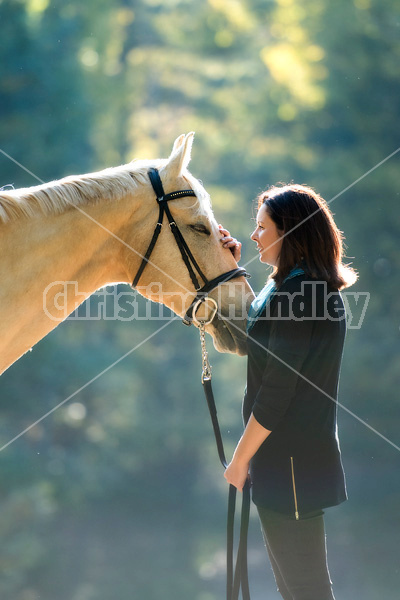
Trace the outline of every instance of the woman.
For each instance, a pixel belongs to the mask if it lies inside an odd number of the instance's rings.
[[[256,228],[250,238],[256,242],[260,261],[275,267],[266,286],[252,304],[248,326],[248,363],[247,386],[243,403],[243,416],[246,427],[225,473],[227,481],[241,490],[250,473],[253,501],[257,507],[264,537],[279,592],[285,600],[334,600],[326,558],[323,509],[346,501],[346,489],[337,434],[336,415],[338,382],[346,327],[344,305],[339,291],[354,283],[358,277],[353,269],[342,264],[342,238],[326,202],[310,188],[298,184],[271,188],[259,196]],[[223,246],[231,249],[236,259],[240,259],[241,244],[221,227]]]

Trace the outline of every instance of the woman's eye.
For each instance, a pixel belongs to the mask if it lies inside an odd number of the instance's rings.
[[[192,230],[198,233],[204,234],[206,235],[210,235],[210,231],[208,229],[205,225],[198,223],[200,224],[194,224],[189,226]]]

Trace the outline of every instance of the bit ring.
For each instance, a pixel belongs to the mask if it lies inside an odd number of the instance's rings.
[[[195,325],[200,326],[201,324],[205,326],[211,324],[216,314],[218,309],[218,305],[215,299],[207,296],[207,297],[199,299],[194,305],[193,310],[193,316],[192,318]],[[196,317],[196,312],[202,303],[206,303],[208,302],[213,305],[211,315],[208,319],[204,319]]]

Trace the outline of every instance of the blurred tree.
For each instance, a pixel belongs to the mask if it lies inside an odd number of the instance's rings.
[[[85,2],[53,0],[1,0],[0,8],[3,36],[0,51],[1,149],[43,179],[101,168],[140,157],[166,156],[179,133],[196,130],[192,168],[211,193],[217,218],[244,240],[244,261],[253,257],[249,241],[253,198],[270,183],[293,180],[313,185],[329,201],[396,150],[398,137],[392,118],[399,113],[399,12],[396,0],[275,0],[267,3],[256,0],[89,0]],[[68,320],[2,376],[0,428],[1,446],[68,397],[69,401],[1,452],[0,527],[2,537],[0,593],[7,600],[82,600],[118,598],[191,598],[212,600],[221,596],[223,565],[218,558],[223,540],[223,482],[199,382],[200,355],[196,333],[173,323],[91,384],[85,384],[158,329],[160,322],[139,320],[134,323]],[[354,291],[368,291],[371,297],[361,329],[349,329],[342,372],[340,401],[391,440],[396,440],[399,326],[397,321],[399,257],[397,246],[399,219],[397,180],[397,154],[331,203],[361,278]],[[329,540],[342,551],[334,555],[333,572],[338,574],[338,596],[374,600],[378,591],[390,598],[398,588],[393,521],[400,495],[392,474],[397,465],[395,449],[342,410],[340,419],[351,501],[342,509],[342,527],[335,527]],[[228,448],[232,448],[240,432],[240,402],[245,380],[245,360],[211,351],[219,413]],[[1,185],[12,182],[18,187],[37,183],[30,175],[1,154]],[[266,276],[264,270],[251,264],[254,289],[259,290]],[[369,522],[376,533],[372,547]],[[382,559],[370,556],[371,546]]]
[[[2,74],[0,81],[0,102],[2,117],[0,128],[2,147],[13,157],[41,179],[48,180],[73,172],[82,172],[90,167],[89,126],[89,107],[85,95],[81,93],[83,81],[81,69],[76,57],[81,37],[81,24],[73,13],[59,14],[64,3],[56,1],[51,3],[31,0],[21,1],[3,0],[0,4],[1,23],[6,24],[0,51]],[[37,183],[15,163],[8,161],[2,167],[2,184],[13,183],[19,187]]]

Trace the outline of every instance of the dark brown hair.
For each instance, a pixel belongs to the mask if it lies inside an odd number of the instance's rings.
[[[293,185],[273,186],[258,196],[258,209],[264,204],[269,215],[283,236],[278,266],[274,270],[271,276],[279,287],[294,266],[299,265],[313,278],[326,281],[336,289],[341,289],[351,286],[357,279],[357,274],[353,268],[342,263],[343,255],[343,234],[336,226],[331,212],[325,200],[311,188],[307,186],[292,184]]]

